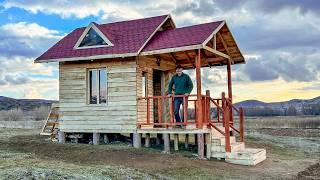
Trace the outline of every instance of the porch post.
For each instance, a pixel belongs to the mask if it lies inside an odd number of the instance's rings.
[[[196,117],[197,123],[197,128],[202,128],[203,126],[203,121],[202,123],[203,118],[202,113],[202,105],[201,98],[202,100],[201,93],[201,68],[200,70],[201,64],[201,58],[200,56],[201,52],[199,48],[198,51],[196,58],[196,74],[197,92],[197,107],[196,111],[197,115]]]
[[[229,58],[227,61],[227,66],[228,82],[228,97],[230,100],[231,105],[233,101],[232,96],[232,84],[231,69],[231,61]],[[230,111],[230,120],[232,124],[233,122],[233,110],[231,106]]]
[[[229,58],[227,61],[227,67],[228,81],[228,97],[230,98],[231,104],[232,102],[232,86],[231,71],[231,62]]]

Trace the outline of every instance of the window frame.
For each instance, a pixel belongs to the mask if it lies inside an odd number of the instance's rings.
[[[89,68],[86,70],[87,74],[86,78],[87,76],[86,82],[87,86],[86,104],[92,106],[106,106],[108,103],[108,77],[107,68],[105,67],[99,67],[97,68]],[[97,84],[95,89],[97,92],[97,103],[95,104],[91,104],[90,85],[91,87],[90,75],[90,71],[93,71],[96,70],[96,80]],[[106,95],[105,93],[106,99],[106,103],[100,103],[100,76],[99,76],[101,68],[105,70],[106,80]]]
[[[77,50],[78,49],[88,49],[93,48],[106,47],[110,47],[115,45],[99,30],[94,23],[90,23],[83,32],[79,39],[78,40],[73,48],[73,49]],[[91,29],[92,29],[107,43],[106,45],[102,45],[88,46],[79,47],[81,43],[89,31]]]
[[[142,71],[141,78],[141,87],[142,85],[141,90],[142,88],[141,95],[143,97],[148,97],[148,73],[146,71]],[[143,84],[142,80],[143,82],[143,78],[145,78],[145,82]],[[145,91],[145,94],[143,94],[143,88]],[[145,85],[144,89],[143,87]]]

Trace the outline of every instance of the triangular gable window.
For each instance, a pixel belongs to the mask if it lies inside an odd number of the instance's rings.
[[[105,35],[97,28],[95,24],[91,23],[90,24],[85,30],[78,40],[74,48],[76,49],[93,48],[100,47],[113,46],[113,45]]]
[[[108,45],[98,34],[96,31],[91,28],[87,34],[85,36],[79,46],[80,47],[92,46],[103,45]]]

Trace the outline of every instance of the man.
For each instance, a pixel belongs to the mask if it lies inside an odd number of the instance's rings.
[[[176,68],[176,73],[172,78],[170,81],[168,89],[168,95],[171,96],[172,94],[177,95],[186,95],[188,96],[191,92],[193,88],[193,84],[190,77],[187,74],[183,73],[183,68],[181,65],[177,65]],[[180,105],[183,104],[183,97],[174,97],[174,112],[175,118],[177,123],[181,122],[181,119],[179,113],[180,109]],[[173,90],[173,85],[174,87],[174,93]]]

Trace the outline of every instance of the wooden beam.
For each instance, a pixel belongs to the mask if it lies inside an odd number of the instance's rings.
[[[176,58],[172,52],[170,52],[170,54],[174,62],[177,63],[177,59]]]
[[[190,63],[192,64],[193,68],[195,68],[194,62],[193,64],[192,61],[190,57],[186,51],[183,51],[187,58]]]
[[[219,51],[213,49],[207,46],[204,46],[203,48],[215,54],[225,58],[228,59],[230,59],[230,56]]]
[[[216,50],[217,50],[216,47],[216,33],[213,38],[213,49]],[[218,33],[219,33],[219,32],[218,31]]]
[[[201,54],[205,59],[206,60],[207,60],[207,62],[210,68],[211,68],[211,64],[208,62],[207,58],[207,56],[204,51],[204,49],[201,49]]]
[[[230,57],[231,61],[232,59],[230,55],[231,55],[231,54],[226,43],[223,38],[221,34],[220,33],[219,31],[218,34],[217,32],[218,37],[222,43],[225,49]]]

